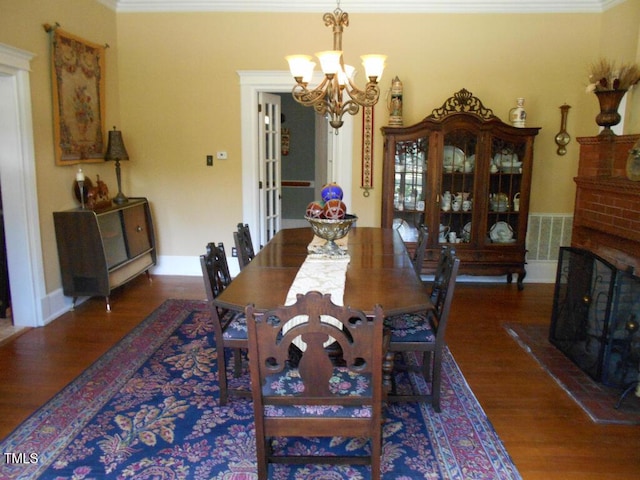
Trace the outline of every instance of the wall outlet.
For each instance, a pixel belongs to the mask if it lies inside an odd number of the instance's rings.
[[[231,253],[233,258],[238,256],[237,248],[236,247],[232,247]]]
[[[206,158],[206,165],[209,166],[213,166],[213,155],[207,155]]]

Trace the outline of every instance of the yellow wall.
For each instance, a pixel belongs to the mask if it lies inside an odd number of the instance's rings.
[[[48,40],[41,23],[58,21],[65,30],[96,43],[110,43],[107,53],[107,126],[116,125],[122,130],[131,161],[123,164],[123,193],[149,197],[155,217],[159,251],[162,256],[198,256],[208,241],[222,241],[230,245],[235,224],[242,219],[239,70],[286,70],[285,54],[311,53],[331,47],[331,34],[319,14],[210,13],[115,13],[98,3],[84,0],[0,0],[0,42],[36,53],[31,74],[39,197],[47,292],[60,287],[51,212],[76,206],[70,190],[76,168],[54,166]],[[358,54],[377,52],[389,55],[381,90],[387,90],[394,75],[404,82],[405,125],[419,121],[460,88],[467,88],[505,121],[518,96],[526,98],[527,125],[543,127],[536,141],[532,204],[532,212],[572,213],[579,148],[575,137],[596,135],[597,100],[585,91],[588,65],[599,57],[599,52],[621,54],[624,60],[638,59],[640,2],[629,0],[603,14],[506,15],[482,14],[351,14],[351,24],[345,31],[343,41],[347,62],[358,64]],[[348,209],[358,214],[363,225],[379,224],[382,145],[379,129],[388,120],[384,101],[376,107],[375,187],[367,200],[360,193],[360,132],[355,133],[353,157],[353,203]],[[560,105],[571,104],[567,126],[572,139],[566,156],[558,157],[553,139],[560,126]],[[112,164],[89,164],[84,169],[93,179],[99,173],[115,195],[116,187]],[[627,133],[639,131],[638,98],[631,98]],[[230,158],[206,168],[204,156],[226,149]]]
[[[132,191],[143,191],[158,204],[165,195],[177,201],[156,214],[162,253],[171,255],[198,252],[207,236],[228,242],[234,225],[241,216],[240,194],[241,166],[238,70],[286,70],[283,58],[288,53],[310,53],[331,47],[331,31],[324,26],[320,14],[185,13],[181,14],[143,13],[119,15],[122,128],[133,138]],[[382,87],[386,90],[392,77],[398,74],[405,86],[404,104],[405,124],[416,123],[460,88],[467,88],[505,120],[517,97],[525,97],[529,125],[542,127],[536,146],[532,209],[536,212],[564,213],[573,211],[574,188],[573,177],[577,169],[578,146],[574,139],[564,157],[557,156],[554,137],[560,126],[560,106],[566,102],[571,106],[568,125],[572,137],[596,134],[597,100],[585,92],[588,65],[597,58],[604,16],[599,14],[516,15],[396,15],[351,14],[351,24],[345,31],[343,41],[347,62],[358,64],[357,54],[379,52],[390,55]],[[386,123],[387,113],[383,104],[376,107],[375,188],[367,200],[360,195],[360,131],[355,134],[353,158],[353,204],[348,207],[359,215],[362,224],[378,224],[380,216],[380,192],[382,143],[378,128]],[[204,204],[215,213],[216,225],[227,225],[216,235],[207,233],[216,227],[199,228],[204,210],[191,206]],[[204,167],[204,156],[219,149],[228,150],[230,159],[211,168]],[[187,238],[183,235],[185,229],[195,233]],[[181,193],[176,200],[176,185]]]
[[[602,29],[601,42],[599,50],[604,57],[621,62],[635,62],[640,64],[640,1],[627,0],[626,2],[602,14]],[[625,133],[640,133],[640,93],[628,94],[625,120]],[[640,88],[640,84],[635,89]]]
[[[118,80],[116,15],[114,11],[95,1],[77,0],[0,0],[0,42],[36,54],[31,63],[30,78],[38,200],[46,290],[50,292],[61,287],[60,275],[52,212],[77,207],[71,192],[77,166],[55,166],[50,59],[50,37],[42,25],[59,23],[62,29],[96,44],[107,44],[111,47],[106,50],[106,126],[119,123],[119,84]],[[108,164],[96,163],[83,165],[83,169],[94,181],[97,174],[113,189],[115,184],[115,175],[112,161]]]

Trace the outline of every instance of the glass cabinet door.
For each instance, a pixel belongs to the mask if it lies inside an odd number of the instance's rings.
[[[478,142],[477,133],[467,130],[456,130],[445,134],[444,139],[440,202],[439,243],[469,243],[472,239],[472,231],[476,185],[476,149]]]
[[[487,240],[493,244],[502,245],[512,244],[518,241],[520,200],[524,163],[526,143],[517,143],[499,138],[493,137],[491,141],[491,153],[488,184],[489,188],[489,197],[487,225]]]
[[[506,276],[506,281],[511,284],[514,274],[518,276],[518,289],[522,290],[526,269],[526,241],[534,139],[540,129],[536,127],[518,128],[505,123],[468,90],[461,89],[417,123],[407,127],[388,126],[382,128],[385,141],[382,192],[382,227],[396,227],[411,251],[417,240],[419,226],[426,225],[429,233],[422,272],[431,274],[437,267],[442,248],[454,246],[461,263],[460,272],[466,275]]]
[[[419,226],[425,223],[425,200],[428,196],[427,173],[427,158],[428,142],[427,138],[420,138],[416,140],[396,142],[394,165],[394,204],[393,227],[397,229],[405,242],[413,242],[417,241]]]

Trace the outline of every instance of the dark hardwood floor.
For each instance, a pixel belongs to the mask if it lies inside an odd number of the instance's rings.
[[[553,285],[527,284],[520,293],[515,284],[476,284],[460,283],[457,287],[447,336],[450,348],[469,384],[502,439],[524,479],[640,479],[640,426],[604,426],[593,423],[580,408],[505,331],[502,324],[510,322],[550,324]],[[32,329],[0,346],[0,439],[4,437],[106,351],[167,298],[205,299],[201,277],[156,276],[151,283],[143,275],[112,294],[112,313],[105,312],[103,298],[93,298],[43,328]]]

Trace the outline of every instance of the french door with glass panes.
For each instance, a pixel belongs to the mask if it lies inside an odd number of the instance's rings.
[[[260,245],[264,245],[280,230],[281,222],[281,112],[280,96],[263,92],[259,92],[259,151],[260,155],[259,164],[259,187],[260,191],[259,198],[260,222],[259,229]]]

